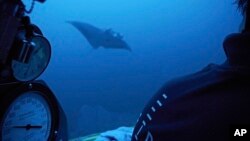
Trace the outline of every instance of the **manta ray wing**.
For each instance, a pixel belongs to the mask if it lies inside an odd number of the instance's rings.
[[[89,24],[81,22],[74,21],[70,21],[67,23],[70,23],[72,25],[83,35],[93,48],[97,48],[101,46],[100,39],[100,35],[101,35],[103,31],[102,30],[95,27]]]
[[[103,47],[109,49],[123,49],[127,50],[131,52],[132,50],[129,46],[122,38],[112,37],[110,38],[106,38],[102,44]]]

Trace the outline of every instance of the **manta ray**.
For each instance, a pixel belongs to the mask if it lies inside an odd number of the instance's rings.
[[[96,49],[100,47],[102,47],[106,49],[124,49],[130,51],[132,51],[130,47],[128,45],[123,39],[123,36],[120,34],[116,32],[115,32],[111,29],[109,29],[103,30],[87,23],[76,21],[68,21],[66,22],[74,26],[86,39],[93,48]]]

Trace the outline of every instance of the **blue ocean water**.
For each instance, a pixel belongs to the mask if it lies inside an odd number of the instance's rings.
[[[116,128],[120,126],[133,126],[143,107],[152,95],[160,88],[162,84],[175,77],[182,76],[199,70],[203,67],[210,63],[214,63],[221,64],[225,59],[222,43],[225,36],[238,31],[241,18],[240,14],[237,9],[232,0],[210,0],[205,1],[189,0],[185,1],[181,0],[170,1],[164,0],[94,0],[89,1],[81,0],[48,0],[43,4],[36,4],[33,13],[31,14],[32,22],[39,26],[52,45],[52,56],[51,61],[47,69],[39,79],[45,80],[53,91],[63,107],[68,119],[69,133],[70,137],[75,137]],[[121,50],[114,50],[101,48],[93,49],[84,37],[72,26],[65,22],[71,20],[85,22],[93,25],[102,29],[106,29],[110,28],[123,34],[124,38],[132,49],[132,52]],[[31,4],[31,0],[23,0],[28,8]]]

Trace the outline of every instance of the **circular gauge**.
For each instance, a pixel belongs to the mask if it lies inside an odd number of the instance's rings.
[[[24,44],[22,45],[22,49],[20,49],[19,55],[19,59],[13,59],[11,63],[11,66],[13,71],[13,75],[17,80],[22,81],[29,81],[33,80],[42,74],[42,73],[46,68],[47,67],[50,60],[51,54],[51,47],[47,39],[40,35],[34,35],[27,41],[23,40]]]
[[[67,123],[65,114],[58,101],[53,93],[44,81],[38,80],[40,81],[24,82],[15,82],[0,84],[0,141],[48,141],[61,140],[65,141],[68,139],[67,132]]]
[[[52,112],[49,104],[45,98],[41,95],[41,92],[37,92],[33,91],[35,92],[27,92],[22,94],[13,101],[8,108],[5,113],[3,117],[1,131],[2,141],[47,141],[49,138],[51,134],[52,128]]]

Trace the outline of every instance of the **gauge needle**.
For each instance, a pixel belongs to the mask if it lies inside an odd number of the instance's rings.
[[[26,130],[35,129],[39,129],[43,127],[38,125],[32,125],[28,124],[25,126],[13,126],[13,128],[25,128]]]

